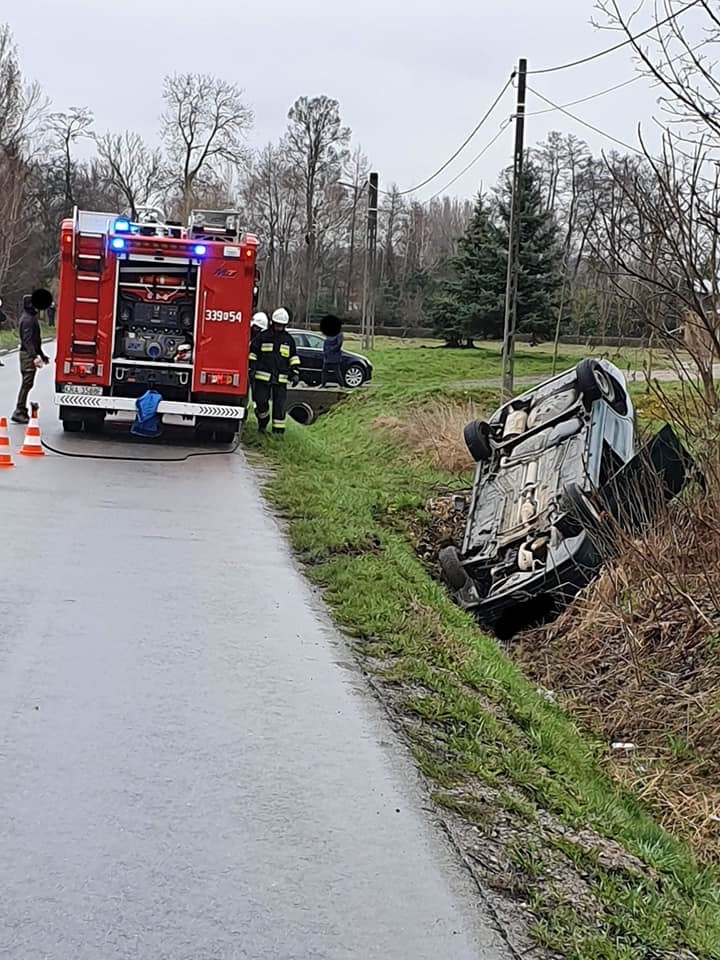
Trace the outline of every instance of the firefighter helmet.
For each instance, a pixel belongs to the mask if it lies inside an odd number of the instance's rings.
[[[267,330],[268,324],[268,318],[265,312],[256,312],[252,318],[251,325],[257,327],[263,331]]]
[[[290,319],[288,311],[282,307],[275,310],[272,315],[272,323],[285,326],[289,323]]]

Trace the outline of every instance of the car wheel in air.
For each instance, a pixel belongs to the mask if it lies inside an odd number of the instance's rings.
[[[575,373],[577,377],[578,389],[588,410],[596,400],[604,400],[611,404],[615,398],[615,389],[612,378],[605,371],[596,360],[582,360],[575,368]]]
[[[359,364],[352,364],[344,371],[344,382],[346,387],[353,389],[361,386],[365,379],[365,371]]]
[[[457,549],[453,546],[449,546],[440,550],[438,557],[443,577],[447,584],[454,590],[460,590],[465,586],[469,578],[460,560]]]
[[[488,424],[485,421],[475,420],[466,425],[464,429],[464,439],[467,447],[471,455],[476,462],[486,461],[491,458],[492,451],[489,439],[490,432]]]

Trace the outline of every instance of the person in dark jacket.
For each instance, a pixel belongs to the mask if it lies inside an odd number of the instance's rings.
[[[250,369],[259,433],[265,433],[270,420],[270,404],[272,400],[272,433],[284,434],[288,383],[298,384],[300,359],[298,355],[295,341],[286,328],[289,322],[289,313],[283,308],[278,308],[272,315],[270,328],[256,336],[252,342],[250,357]]]
[[[342,324],[339,318],[328,314],[321,322],[321,330],[325,335],[325,340],[323,346],[323,363],[321,383],[322,388],[326,386],[328,379],[332,379],[336,384],[341,385],[342,381],[341,376],[342,349],[344,341],[342,330]]]
[[[34,384],[36,374],[38,369],[49,363],[49,359],[43,351],[41,333],[38,312],[47,308],[52,302],[52,295],[47,290],[37,290],[31,295],[25,295],[23,302],[23,311],[19,320],[20,351],[19,356],[21,383],[15,410],[11,417],[13,423],[24,424],[30,423],[27,408],[28,396]]]

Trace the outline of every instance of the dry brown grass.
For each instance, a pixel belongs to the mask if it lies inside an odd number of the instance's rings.
[[[473,470],[474,465],[463,439],[463,430],[466,424],[472,420],[488,414],[473,401],[450,401],[434,399],[425,402],[409,411],[405,411],[399,416],[383,416],[376,419],[373,426],[388,433],[399,443],[420,460],[446,472],[454,474],[467,474]]]
[[[720,671],[720,474],[711,474],[708,492],[690,494],[672,506],[658,528],[640,539],[625,539],[618,557],[595,583],[555,623],[521,639],[517,652],[527,670],[587,726],[601,733],[610,743],[619,741],[636,745],[630,752],[614,751],[609,762],[613,772],[655,808],[666,826],[692,840],[701,859],[720,861]]]

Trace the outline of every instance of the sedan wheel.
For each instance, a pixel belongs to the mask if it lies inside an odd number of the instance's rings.
[[[352,364],[345,370],[344,377],[345,385],[349,388],[356,388],[361,386],[365,379],[365,373],[362,367],[357,364]]]

